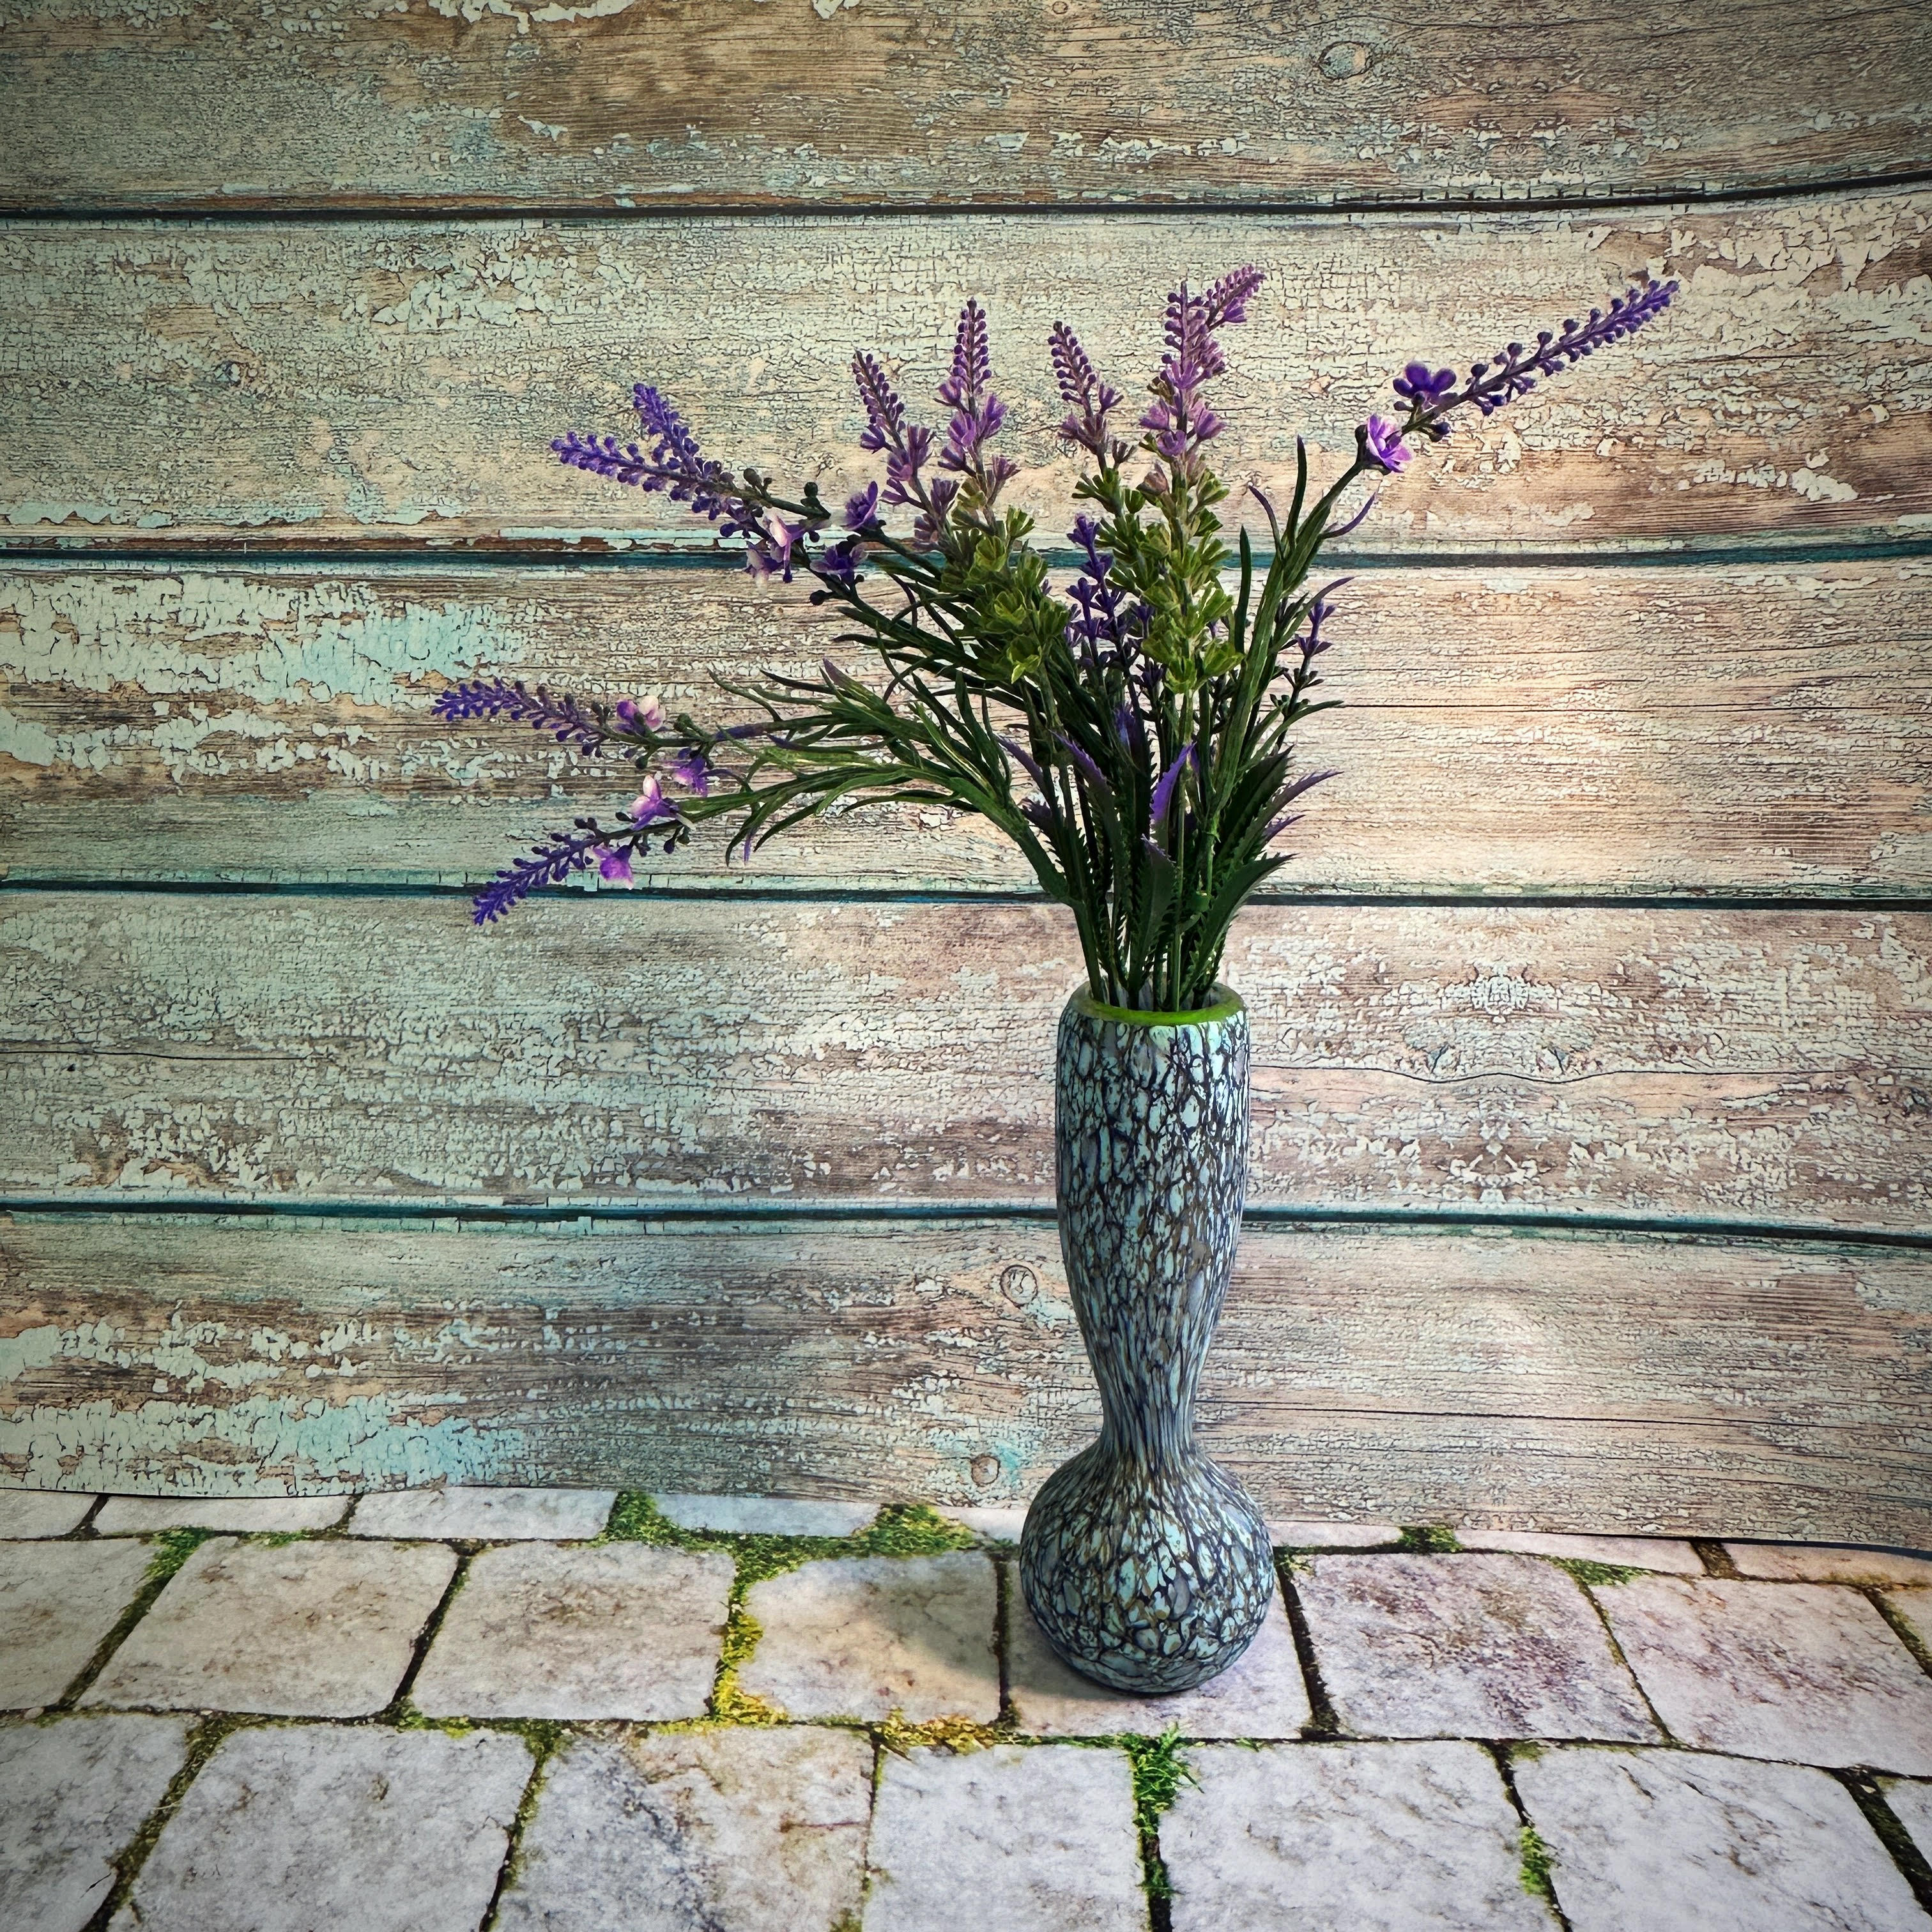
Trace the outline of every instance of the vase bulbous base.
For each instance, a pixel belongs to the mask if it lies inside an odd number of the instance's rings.
[[[1192,1454],[1155,1472],[1136,1465],[1101,1441],[1058,1468],[1029,1509],[1021,1543],[1020,1574],[1025,1602],[1055,1654],[1080,1674],[1120,1691],[1154,1695],[1191,1690],[1231,1666],[1259,1632],[1276,1588],[1270,1537],[1258,1510],[1238,1482],[1204,1456]]]

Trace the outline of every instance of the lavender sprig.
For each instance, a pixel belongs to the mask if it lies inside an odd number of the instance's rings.
[[[616,735],[606,724],[607,714],[602,706],[588,706],[570,694],[554,697],[541,685],[532,693],[520,682],[497,680],[472,681],[453,686],[437,694],[432,715],[451,722],[485,717],[520,722],[591,753],[604,751]]]
[[[1054,323],[1048,334],[1049,354],[1061,399],[1070,412],[1058,428],[1059,434],[1086,448],[1102,464],[1118,466],[1125,447],[1109,442],[1106,417],[1123,400],[1120,392],[1097,376],[1088,356],[1070,326],[1063,321]]]
[[[1418,433],[1438,441],[1448,434],[1447,418],[1460,409],[1473,406],[1485,418],[1534,388],[1538,376],[1554,376],[1608,344],[1622,339],[1664,313],[1681,286],[1676,280],[1630,287],[1623,296],[1612,298],[1606,310],[1592,309],[1585,321],[1566,319],[1560,332],[1540,331],[1533,347],[1514,340],[1505,345],[1494,359],[1473,364],[1467,381],[1459,388],[1453,370],[1411,362],[1391,386],[1407,407],[1398,424],[1372,415],[1358,433],[1359,466],[1394,472],[1410,458],[1401,440]]]
[[[473,898],[472,922],[479,926],[491,923],[539,888],[560,884],[574,873],[587,868],[593,862],[593,853],[604,844],[605,835],[593,820],[578,820],[574,832],[552,832],[528,856],[521,857],[505,867]]]

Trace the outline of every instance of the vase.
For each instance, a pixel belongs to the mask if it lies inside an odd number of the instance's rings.
[[[1099,1439],[1051,1474],[1028,1512],[1019,1568],[1025,1600],[1049,1645],[1076,1671],[1120,1690],[1145,1694],[1185,1690],[1234,1662],[1262,1625],[1276,1588],[1270,1539],[1260,1511],[1239,1484],[1198,1450],[1194,1434],[1196,1390],[1228,1282],[1242,1211],[1248,1134],[1250,1033],[1245,1006],[1220,986],[1208,1009],[1180,1016],[1144,1016],[1098,1004],[1082,988],[1064,1010],[1058,1035],[1055,1126],[1058,1220],[1067,1281],[1103,1408]]]

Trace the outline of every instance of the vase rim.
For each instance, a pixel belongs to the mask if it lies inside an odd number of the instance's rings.
[[[1245,1011],[1245,1003],[1240,995],[1224,984],[1218,982],[1210,989],[1214,1001],[1206,1007],[1176,1012],[1142,1011],[1114,1006],[1095,1000],[1087,986],[1076,987],[1070,1004],[1084,1016],[1118,1024],[1172,1028],[1225,1022]]]

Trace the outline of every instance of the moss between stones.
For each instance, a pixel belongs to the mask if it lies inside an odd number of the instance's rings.
[[[883,1723],[869,1726],[883,1748],[902,1756],[916,1747],[934,1747],[962,1754],[982,1749],[1002,1740],[1004,1735],[996,1726],[983,1724],[959,1714],[945,1714],[916,1725],[907,1720],[900,1710],[895,1708]]]
[[[1462,1546],[1451,1528],[1443,1524],[1402,1526],[1396,1546],[1400,1551],[1409,1553],[1442,1554],[1461,1552]]]
[[[1144,1888],[1150,1899],[1162,1901],[1173,1896],[1170,1877],[1158,1844],[1159,1820],[1172,1805],[1182,1788],[1198,1783],[1194,1770],[1180,1754],[1178,1725],[1156,1737],[1126,1733],[1108,1740],[1126,1752],[1132,1771],[1135,1822],[1140,1842]]]
[[[1646,1574],[1641,1568],[1608,1564],[1592,1559],[1564,1558],[1554,1560],[1580,1584],[1600,1586],[1622,1585],[1636,1580]]]
[[[866,1528],[846,1537],[800,1536],[685,1529],[664,1516],[647,1492],[627,1490],[619,1495],[598,1544],[628,1541],[698,1551],[718,1550],[732,1556],[735,1566],[718,1669],[713,1684],[709,1723],[767,1726],[785,1721],[785,1712],[738,1688],[737,1672],[752,1656],[763,1633],[746,1604],[752,1586],[815,1560],[881,1556],[901,1559],[950,1552],[974,1546],[974,1533],[922,1504],[888,1504]],[[902,1726],[899,1732],[916,1743],[951,1743],[951,1738],[925,1735],[932,1727]],[[879,1735],[892,1748],[886,1732],[893,1720]]]
[[[1520,1878],[1523,1891],[1556,1906],[1557,1901],[1551,1874],[1555,1862],[1554,1856],[1532,1825],[1526,1823],[1520,1828]]]

